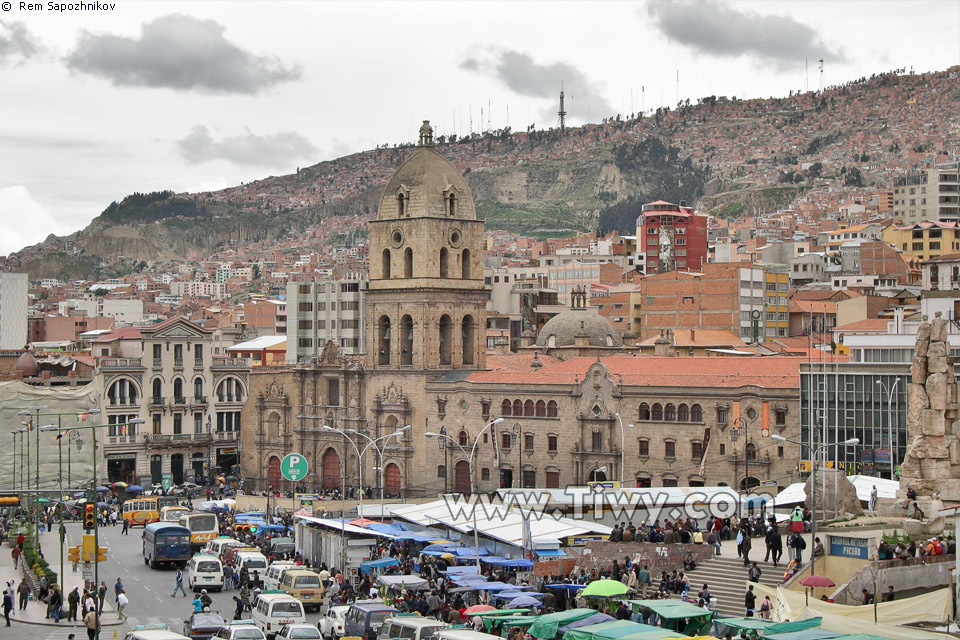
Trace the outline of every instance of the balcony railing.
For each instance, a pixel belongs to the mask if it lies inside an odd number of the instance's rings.
[[[212,366],[213,368],[244,369],[250,368],[250,358],[235,358],[224,356],[214,356]]]
[[[136,444],[138,436],[136,433],[131,435],[119,436],[108,436],[108,444]]]
[[[162,444],[166,443],[175,444],[186,444],[199,442],[202,443],[210,442],[212,439],[211,435],[206,433],[182,433],[178,434],[152,434],[148,437],[151,444]]]
[[[118,369],[141,368],[142,358],[100,358],[98,362],[100,368],[105,369]]]
[[[194,368],[197,369],[202,369],[204,365],[204,364],[202,359],[195,359],[194,362]]]
[[[154,358],[153,361],[153,369],[158,370],[162,369],[162,359],[160,358]]]
[[[239,431],[216,431],[216,439],[219,441],[235,441],[238,439]]]
[[[174,361],[174,368],[177,369],[182,369],[183,367],[183,359],[181,358],[175,358]]]
[[[217,395],[217,403],[243,403],[243,397],[240,393],[236,395],[232,394]]]
[[[173,399],[173,404],[176,405],[184,405],[188,402],[186,402],[186,398],[182,396],[175,396]]]
[[[156,406],[163,405],[164,403],[164,398],[162,397],[152,397],[150,400],[150,405],[152,406]]]
[[[196,405],[204,405],[208,402],[205,396],[195,396],[193,399],[193,403]]]
[[[121,407],[129,406],[133,406],[138,404],[135,398],[123,396],[115,397],[109,398],[109,406],[123,406]]]

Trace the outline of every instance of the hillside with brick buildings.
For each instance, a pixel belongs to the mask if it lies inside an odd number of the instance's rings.
[[[960,133],[960,66],[944,71],[917,75],[892,72],[815,92],[758,100],[714,96],[645,114],[620,114],[601,123],[560,131],[488,132],[461,139],[439,137],[437,148],[467,177],[480,215],[491,229],[503,229],[537,237],[592,230],[630,232],[641,202],[661,198],[692,203],[703,213],[733,218],[792,208],[812,217],[835,210],[841,202],[893,184],[893,178],[917,167],[957,158]],[[382,186],[410,152],[408,144],[374,149],[300,169],[294,174],[267,178],[218,191],[194,193],[135,194],[112,204],[83,231],[29,247],[6,258],[5,267],[30,272],[31,277],[88,277],[96,267],[122,259],[132,264],[204,255],[234,243],[269,245],[317,233],[357,239],[376,211]]]

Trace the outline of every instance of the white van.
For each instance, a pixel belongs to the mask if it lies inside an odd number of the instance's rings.
[[[187,584],[195,592],[201,589],[215,589],[222,592],[224,584],[224,576],[223,565],[220,559],[211,552],[201,552],[193,556],[188,563],[187,578]]]
[[[433,636],[433,640],[503,640],[500,636],[485,633],[462,628],[448,628],[444,629],[438,629]]]
[[[446,624],[435,619],[422,617],[418,615],[403,615],[386,618],[377,634],[378,640],[401,638],[407,640],[431,640],[431,636],[437,631],[446,627]]]
[[[306,623],[303,605],[296,599],[282,592],[261,592],[252,606],[252,618],[254,622],[269,638],[273,638],[284,625],[294,623]]]
[[[237,540],[228,536],[220,536],[207,541],[203,547],[203,551],[208,551],[222,558],[226,548],[233,546],[243,546],[243,544]]]
[[[265,556],[261,553],[257,551],[240,551],[235,554],[235,569],[239,577],[246,568],[247,580],[251,587],[262,587],[264,578],[268,568],[268,562]]]
[[[126,633],[124,640],[189,640],[187,637],[175,632],[169,630],[165,624],[159,623],[145,624],[135,626],[134,629]]]
[[[273,561],[269,566],[263,578],[263,590],[279,590],[281,581],[285,572],[296,565],[293,561]]]

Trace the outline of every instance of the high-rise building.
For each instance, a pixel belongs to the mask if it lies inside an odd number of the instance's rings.
[[[26,273],[20,273],[2,272],[0,276],[0,350],[13,350],[22,349],[27,345],[28,276]]]
[[[346,278],[304,282],[292,282],[287,284],[286,315],[287,363],[308,362],[319,357],[328,340],[333,340],[344,354],[363,354],[366,347],[366,338],[364,318],[365,296],[370,282],[365,275],[353,274]]]
[[[943,220],[960,220],[960,161],[938,164],[929,169],[897,178],[894,183],[893,202],[893,211],[894,217],[907,223]]]
[[[643,205],[642,214],[637,221],[637,258],[635,262],[637,270],[647,274],[662,273],[677,270],[688,270],[699,271],[707,261],[708,248],[707,231],[707,217],[696,215],[692,208],[667,202],[661,200]]]

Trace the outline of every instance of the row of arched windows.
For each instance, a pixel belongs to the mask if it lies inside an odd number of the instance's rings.
[[[460,322],[461,360],[462,365],[474,365],[476,347],[476,324],[472,315],[466,314]],[[445,314],[440,317],[438,325],[439,348],[438,359],[440,365],[451,365],[454,346],[453,339],[454,322],[449,315]],[[400,350],[400,366],[413,365],[414,339],[414,323],[411,315],[403,315],[400,320],[399,330]],[[389,316],[383,314],[378,321],[377,328],[379,343],[378,363],[382,366],[390,366],[392,357],[393,326]]]
[[[392,268],[392,253],[389,248],[385,248],[382,253],[381,272],[381,279],[389,279],[393,277],[399,277],[399,272],[395,273]],[[414,256],[412,248],[408,247],[403,250],[402,278],[414,278]],[[440,251],[439,260],[439,277],[446,278],[452,278],[450,264],[450,254],[447,248],[443,247]],[[460,255],[460,279],[471,279],[471,253],[469,249],[463,249]]]
[[[686,422],[703,422],[703,414],[702,407],[698,404],[694,404],[690,406],[682,403],[677,406],[671,403],[664,405],[655,402],[652,406],[646,403],[640,403],[638,420],[643,421]]]
[[[229,377],[222,380],[217,387],[216,393],[218,402],[243,402],[244,392],[241,382],[237,378]],[[163,381],[159,378],[154,378],[151,384],[152,402],[156,404],[163,402]],[[184,380],[180,378],[175,378],[172,383],[173,397],[176,402],[185,402],[186,397],[184,393]],[[193,382],[193,396],[197,402],[204,401],[204,383],[202,377],[196,377]],[[135,398],[135,389],[133,393]]]
[[[546,417],[558,417],[558,406],[556,402],[552,400],[546,402],[539,400],[535,402],[529,399],[525,401],[518,399],[512,401],[508,399],[504,399],[501,404],[501,416]]]
[[[451,192],[444,195],[445,214],[454,218],[457,214],[457,195]],[[397,203],[397,209],[398,217],[408,217],[408,209],[409,197],[406,193],[401,192],[396,195]]]

